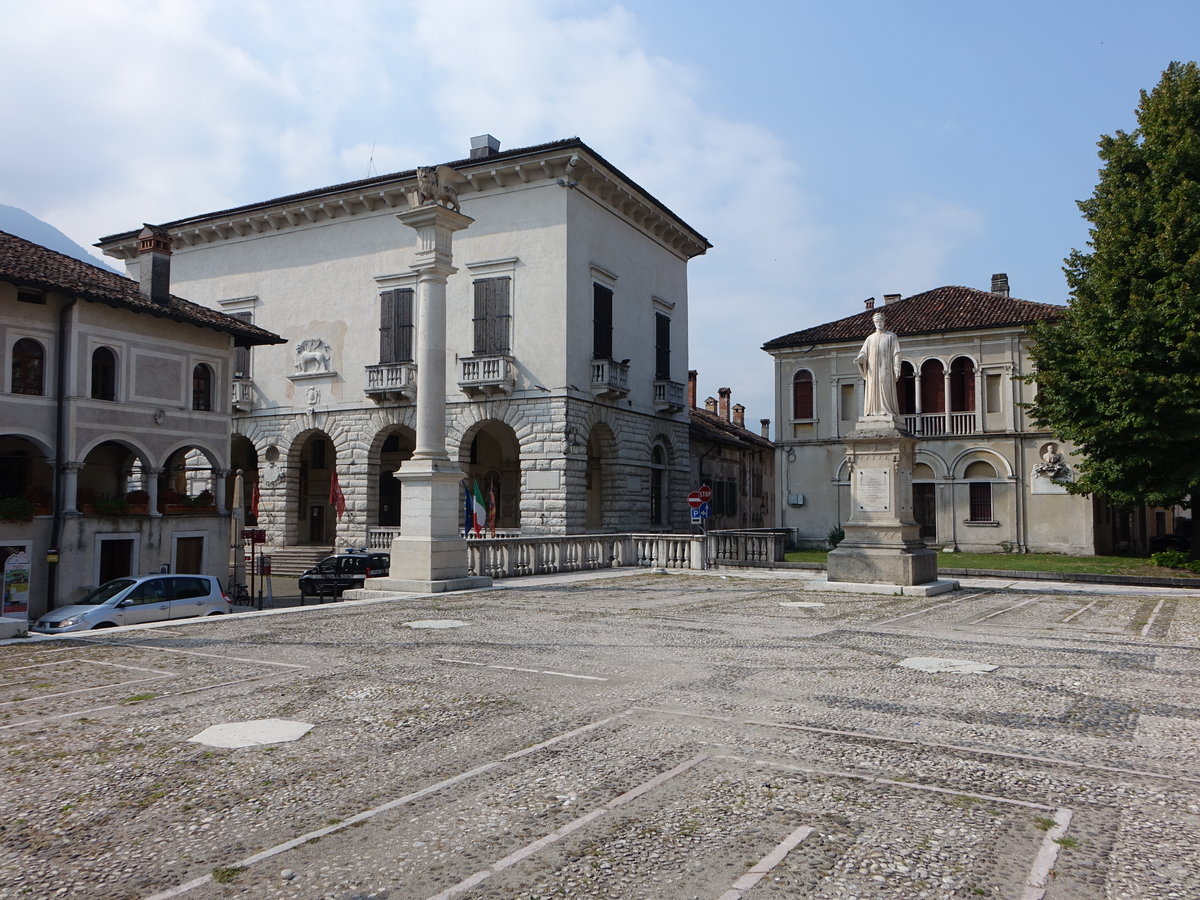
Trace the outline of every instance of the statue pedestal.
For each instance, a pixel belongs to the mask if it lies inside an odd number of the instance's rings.
[[[937,554],[923,545],[912,509],[912,467],[916,441],[893,416],[872,416],[859,418],[855,431],[846,436],[851,482],[851,515],[844,525],[845,539],[828,555],[827,578],[828,582],[849,582],[863,584],[918,585],[937,581]]]

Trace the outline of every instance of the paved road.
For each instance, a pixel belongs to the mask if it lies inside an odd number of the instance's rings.
[[[753,572],[530,579],[474,594],[340,604],[1,646],[0,749],[6,778],[0,798],[0,897],[145,898],[658,898],[1131,898],[1200,898],[1200,601],[1193,592],[1018,592],[977,584],[932,599],[812,593],[796,574]],[[213,724],[263,719],[298,720],[314,727],[296,741],[228,750],[188,741]],[[916,658],[950,659],[997,667],[983,674],[933,673],[900,664]]]

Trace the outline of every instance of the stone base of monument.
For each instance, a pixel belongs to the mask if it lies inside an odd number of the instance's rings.
[[[938,553],[927,548],[919,540],[915,543],[891,544],[885,539],[892,534],[867,527],[846,525],[846,539],[828,555],[827,572],[830,581],[874,584],[917,585],[937,580]],[[857,539],[851,538],[855,532],[859,532]]]
[[[916,441],[893,416],[860,417],[854,432],[845,437],[851,485],[850,517],[844,526],[845,538],[827,557],[827,579],[829,583],[912,586],[937,582],[937,554],[926,547],[919,537],[920,529],[912,514],[912,467]]]
[[[485,588],[493,585],[490,576],[470,574],[466,541],[461,537],[462,495],[463,472],[459,466],[445,459],[414,459],[404,462],[396,476],[401,481],[403,494],[402,534],[393,538],[390,550],[389,576],[367,579],[358,598],[377,598],[389,592],[411,592],[430,593]]]
[[[862,583],[838,581],[832,581],[822,578],[806,583],[805,590],[820,592],[831,592],[856,594],[895,595],[927,597],[959,589],[960,583],[955,579],[940,579],[918,585],[906,585],[879,583]]]

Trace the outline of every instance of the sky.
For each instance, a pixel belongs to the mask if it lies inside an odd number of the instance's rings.
[[[1003,4],[950,0],[727,2],[711,0],[335,0],[0,0],[0,97],[8,138],[0,143],[0,200],[46,220],[86,247],[107,234],[356,179],[465,157],[470,136],[491,132],[506,150],[577,135],[709,239],[714,249],[689,263],[689,367],[699,370],[700,398],[730,386],[750,425],[774,416],[772,365],[760,345],[775,336],[860,312],[865,298],[956,284],[988,289],[992,273],[1008,273],[1014,297],[1058,304],[1069,300],[1061,260],[1089,238],[1076,204],[1095,188],[1099,136],[1134,128],[1139,91],[1152,89],[1169,61],[1196,59],[1200,6],[1195,0],[1012,0]]]

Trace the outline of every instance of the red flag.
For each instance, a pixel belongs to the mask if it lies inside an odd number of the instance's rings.
[[[487,500],[487,519],[491,535],[495,537],[497,511],[494,490],[494,483],[489,482],[489,488]]]
[[[250,515],[257,520],[260,500],[260,490],[258,481],[256,480],[253,485],[252,489]]]
[[[340,520],[345,511],[346,503],[344,494],[340,486],[336,470],[334,470],[331,480],[329,498],[329,504],[335,508],[338,520]]]

